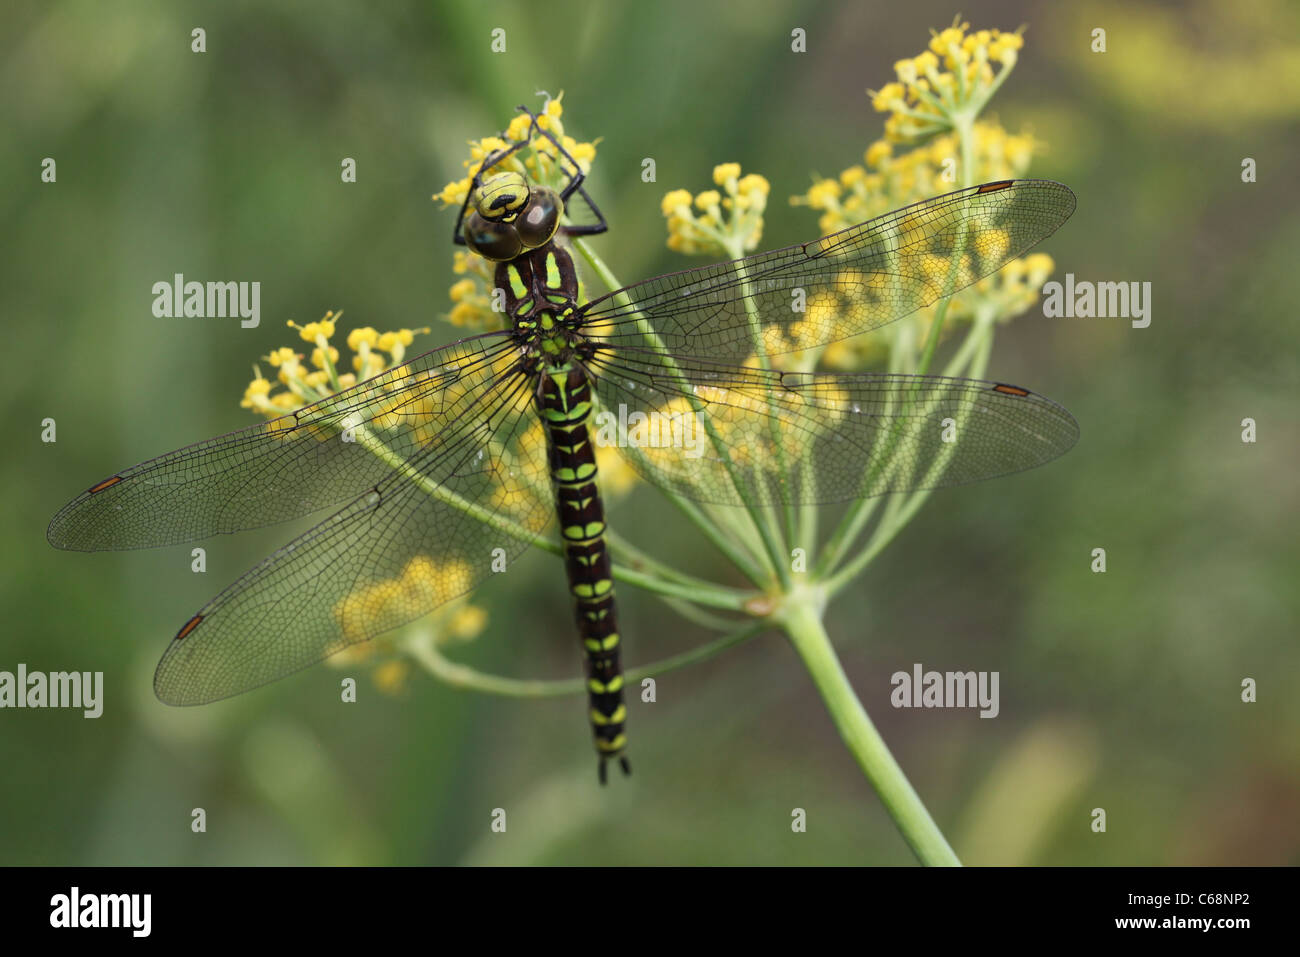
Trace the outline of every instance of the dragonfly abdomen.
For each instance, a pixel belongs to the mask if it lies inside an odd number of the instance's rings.
[[[567,366],[544,371],[537,403],[546,429],[550,469],[565,552],[566,567],[586,663],[590,720],[603,783],[607,761],[617,758],[626,773],[629,767],[623,753],[626,743],[622,668],[611,564],[606,542],[603,506],[598,488],[595,450],[587,424],[592,410],[591,382],[579,366]]]

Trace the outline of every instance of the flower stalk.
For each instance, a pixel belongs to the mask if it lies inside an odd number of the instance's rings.
[[[904,838],[922,864],[933,866],[960,866],[960,862],[864,709],[840,663],[822,621],[821,600],[794,595],[779,615],[781,626],[811,677],[846,746],[873,787]]]

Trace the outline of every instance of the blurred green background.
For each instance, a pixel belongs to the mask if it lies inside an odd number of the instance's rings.
[[[363,669],[319,667],[228,702],[181,711],[155,701],[152,667],[180,621],[295,530],[282,527],[208,542],[208,573],[191,574],[188,547],[98,555],[55,552],[43,538],[48,518],[75,493],[125,465],[254,420],[237,404],[256,357],[295,341],[283,323],[345,308],[344,328],[435,325],[425,344],[448,340],[451,217],[428,198],[460,174],[466,140],[497,130],[539,90],[564,91],[568,133],[601,142],[591,188],[614,227],[596,247],[625,282],[692,264],[666,251],[659,199],[671,187],[706,188],[713,164],[734,159],[773,183],[764,246],[814,238],[817,218],[785,198],[856,161],[882,128],[864,90],[879,87],[957,11],[944,3],[446,3],[334,4],[25,2],[6,3],[0,35],[4,338],[0,669],[104,671],[106,711],[93,722],[72,711],[0,710],[0,863],[909,863],[912,857],[843,746],[791,650],[773,634],[659,681],[658,704],[630,703],[634,778],[598,789],[580,700],[513,701],[466,694],[414,672],[399,695],[380,694]],[[853,684],[956,850],[970,863],[1300,864],[1300,706],[1297,387],[1300,109],[1300,8],[1283,0],[1248,4],[982,3],[961,8],[975,28],[1029,26],[1025,51],[992,111],[1013,132],[1027,125],[1051,146],[1032,173],[1071,184],[1079,211],[1043,248],[1079,279],[1152,282],[1153,322],[1046,319],[1036,310],[1000,332],[989,375],[1049,394],[1077,416],[1084,438],[1067,457],[1034,472],[939,494],[827,618]],[[560,563],[536,552],[474,596],[490,624],[462,657],[483,668],[526,677],[573,677],[580,669]],[[912,666],[1001,672],[1001,715],[891,709],[888,675]],[[262,281],[262,324],[153,318],[151,285],[172,276]],[[621,532],[653,553],[711,575],[722,562],[646,487],[612,511]],[[706,634],[648,596],[621,586],[626,655],[635,665],[699,644]],[[338,703],[341,675],[359,676],[360,703]],[[339,183],[341,157],[357,159],[358,183]],[[1242,678],[1259,681],[1259,703],[1240,703]],[[57,185],[39,182],[43,157],[57,159]],[[807,30],[808,53],[790,53],[791,28]],[[1107,548],[1109,572],[1089,572],[1094,547]],[[1240,442],[1242,418],[1258,420],[1258,443]],[[808,833],[790,833],[793,807],[808,811]],[[207,834],[190,833],[193,807],[207,809]],[[1259,183],[1240,182],[1245,156],[1258,160]],[[1108,833],[1090,832],[1092,808],[1107,809]],[[658,183],[640,182],[644,156],[657,159]],[[57,419],[57,444],[39,441],[43,418]],[[494,26],[507,28],[507,53],[488,48]],[[189,51],[194,26],[207,29],[207,53]],[[506,835],[488,829],[496,807],[509,812]],[[1096,27],[1107,30],[1108,53],[1089,52]]]

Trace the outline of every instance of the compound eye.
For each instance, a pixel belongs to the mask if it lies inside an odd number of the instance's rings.
[[[526,248],[536,248],[543,245],[552,238],[558,228],[563,209],[563,202],[554,190],[544,187],[533,187],[528,201],[515,223],[519,235]]]
[[[515,258],[523,252],[523,245],[516,229],[511,224],[489,221],[475,212],[466,221],[463,228],[466,245],[489,261],[504,262]]]
[[[528,202],[530,191],[527,181],[523,174],[516,172],[504,172],[496,175],[483,182],[477,189],[474,204],[477,211],[485,219],[491,221],[500,221],[512,218]]]

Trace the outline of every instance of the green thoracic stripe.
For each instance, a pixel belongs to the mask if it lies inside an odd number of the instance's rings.
[[[524,281],[517,266],[510,264],[507,269],[511,290],[517,299],[526,300],[528,297],[529,290],[527,285]]]

